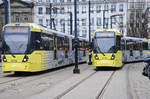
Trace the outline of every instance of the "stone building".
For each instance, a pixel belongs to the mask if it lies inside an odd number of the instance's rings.
[[[10,4],[11,12],[11,23],[24,23],[28,22],[29,23],[34,22],[34,16],[33,18],[34,14],[33,16],[34,12],[33,13],[34,9],[33,11],[34,7],[34,4],[32,3],[27,2],[20,0],[12,0],[10,1],[11,5]],[[4,3],[1,3],[0,6],[0,34],[2,30],[2,28],[5,24],[5,14],[4,7]]]
[[[89,1],[91,1],[91,32],[97,29],[103,29],[112,28],[116,29],[122,33],[124,35],[126,35],[126,26],[127,4],[127,0],[91,0]],[[57,13],[54,13],[52,10],[52,17],[54,17],[55,21],[56,29],[59,31],[64,31],[65,29],[65,33],[69,34],[70,32],[70,19],[69,12],[72,12],[73,16],[73,24],[74,22],[74,0],[34,0],[34,9],[35,7],[34,21],[35,23],[43,25],[49,28],[50,26],[50,16],[49,12],[50,2],[52,5],[52,7],[57,7]],[[88,12],[89,7],[88,2],[89,0],[82,0],[77,0],[77,23],[78,27],[77,30],[78,35],[83,37],[88,38],[89,34],[88,29],[89,23],[88,16],[89,10]],[[74,23],[73,25],[73,31],[74,29]]]

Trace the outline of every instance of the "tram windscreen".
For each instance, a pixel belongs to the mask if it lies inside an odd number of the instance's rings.
[[[4,40],[4,46],[3,46],[5,50],[6,55],[7,53],[18,54],[24,54],[27,50],[28,41],[29,33],[29,28],[27,27],[22,27],[16,26],[18,27],[6,27],[3,34]]]
[[[94,45],[94,52],[97,53],[114,53],[115,51],[115,39],[114,32],[99,32],[95,34]]]

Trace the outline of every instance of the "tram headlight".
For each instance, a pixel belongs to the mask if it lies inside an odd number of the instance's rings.
[[[112,55],[111,58],[111,60],[114,60],[115,59],[115,55]]]
[[[7,60],[5,56],[3,56],[3,61],[6,62],[7,62]]]
[[[99,59],[98,55],[95,55],[95,59],[98,60],[99,60]]]
[[[29,61],[27,60],[29,59],[28,56],[25,55],[22,61],[23,62]]]

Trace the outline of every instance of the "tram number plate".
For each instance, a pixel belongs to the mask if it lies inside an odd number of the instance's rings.
[[[102,57],[102,59],[106,60],[108,58],[106,57]]]
[[[17,60],[11,60],[11,62],[17,62]]]

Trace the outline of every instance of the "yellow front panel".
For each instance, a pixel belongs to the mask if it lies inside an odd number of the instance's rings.
[[[42,69],[41,60],[41,56],[43,52],[44,51],[34,51],[33,53],[29,55],[27,53],[27,55],[29,58],[27,62],[22,62],[23,59],[25,55],[13,55],[16,57],[14,57],[11,55],[5,55],[5,56],[7,60],[7,62],[2,61],[2,70],[3,72],[12,71],[21,71],[32,72],[41,71]],[[2,57],[4,56],[3,54]]]
[[[103,55],[99,53],[100,54],[97,54],[98,55],[99,59],[97,61],[95,58],[96,53],[95,55],[93,52],[92,55],[92,59],[93,63],[92,61],[93,66],[98,67],[121,67],[122,65],[122,51],[118,51],[118,52],[113,55],[115,55],[115,59],[113,60],[111,59],[112,55],[112,53],[105,53],[105,56],[103,56]]]

